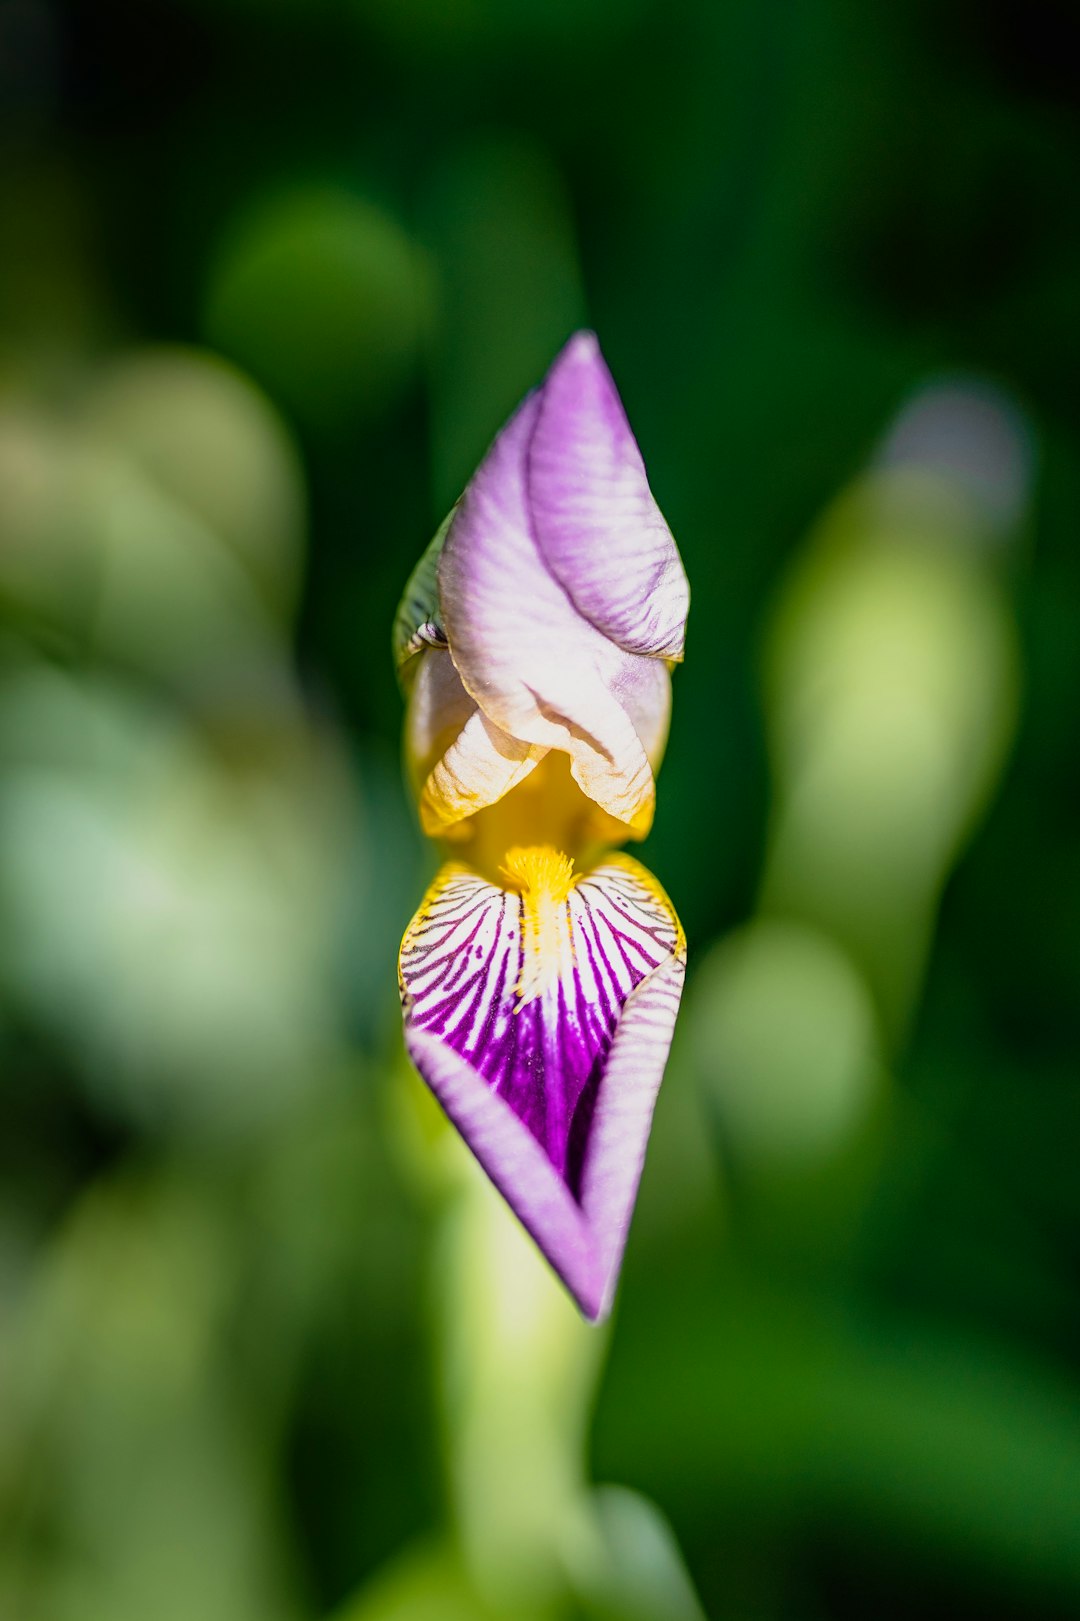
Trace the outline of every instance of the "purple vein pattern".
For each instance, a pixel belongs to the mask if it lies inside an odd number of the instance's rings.
[[[530,939],[523,896],[496,886],[462,864],[449,864],[434,883],[403,943],[399,968],[408,1024],[436,1036],[464,1060],[500,1096],[537,1141],[574,1198],[597,1093],[622,1010],[630,994],[653,971],[682,949],[680,928],[666,896],[644,868],[627,856],[615,855],[577,878],[561,906],[555,938],[546,938],[543,988],[523,1003],[518,991],[527,957],[541,947]]]

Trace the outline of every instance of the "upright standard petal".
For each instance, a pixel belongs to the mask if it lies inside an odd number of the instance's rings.
[[[547,566],[583,616],[626,651],[677,660],[682,658],[690,592],[677,547],[650,489],[641,454],[594,334],[582,331],[574,336],[555,360],[542,387],[528,451],[528,497],[537,543]]]
[[[578,876],[567,858],[548,846],[508,851],[502,889],[463,864],[448,863],[429,891],[403,941],[399,969],[407,1046],[416,1065],[475,1154],[590,1318],[598,1318],[610,1307],[644,1156],[648,1133],[681,993],[685,954],[682,930],[666,896],[645,868],[625,855],[615,855]]]
[[[527,503],[526,456],[539,405],[539,395],[529,396],[497,438],[454,513],[438,563],[439,600],[451,654],[466,689],[497,728],[525,743],[564,750],[571,758],[573,774],[584,792],[641,838],[651,825],[655,796],[652,772],[638,732],[613,692],[611,677],[626,655],[577,611],[540,556]]]

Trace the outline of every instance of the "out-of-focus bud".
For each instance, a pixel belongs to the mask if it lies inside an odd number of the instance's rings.
[[[726,1149],[734,1161],[781,1170],[809,1166],[836,1153],[865,1126],[880,1095],[883,1076],[874,1006],[861,976],[839,947],[817,931],[799,924],[761,918],[716,945],[698,971],[687,1025],[695,1062],[719,1118]]]
[[[1031,447],[1017,413],[982,391],[954,389],[918,397],[900,415],[877,466],[837,500],[787,581],[773,618],[766,650],[766,705],[776,796],[762,906],[814,922],[842,942],[868,975],[891,1028],[899,1029],[918,984],[941,883],[998,779],[1013,731],[1018,705],[1018,655],[1013,617],[984,539],[999,537],[1024,511]]]

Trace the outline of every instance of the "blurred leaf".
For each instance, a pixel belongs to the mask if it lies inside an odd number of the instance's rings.
[[[913,1540],[948,1555],[959,1570],[987,1569],[1010,1581],[1080,1597],[1080,1418],[1068,1381],[1010,1348],[891,1318],[836,1316],[811,1297],[773,1297],[756,1286],[740,1287],[729,1274],[722,1298],[700,1301],[690,1334],[674,1301],[654,1293],[648,1318],[632,1321],[624,1302],[619,1343],[607,1379],[598,1437],[600,1467],[640,1486],[666,1506],[678,1531],[697,1543],[705,1521],[728,1514],[781,1520],[783,1541],[822,1518],[911,1544]]]
[[[583,320],[584,304],[569,202],[562,180],[547,153],[537,145],[507,136],[464,142],[444,157],[431,181],[422,218],[423,230],[440,271],[441,319],[433,382],[433,474],[438,518],[457,497],[491,439],[520,397],[541,379],[557,349]]]
[[[127,1178],[92,1191],[47,1255],[11,1329],[4,1371],[5,1421],[0,1432],[0,1505],[12,1531],[4,1540],[8,1581],[15,1580],[16,1615],[43,1609],[59,1621],[137,1621],[151,1613],[162,1620],[290,1621],[297,1613],[260,1445],[245,1433],[245,1405],[224,1376],[221,1349],[236,1280],[236,1251],[229,1228],[201,1188],[177,1178]]]
[[[356,1598],[334,1613],[330,1621],[498,1621],[499,1613],[488,1608],[471,1586],[460,1558],[450,1546],[436,1543],[407,1552],[388,1570],[375,1577]]]
[[[651,1501],[623,1488],[607,1487],[592,1492],[589,1503],[596,1524],[569,1541],[567,1552],[572,1588],[584,1615],[592,1621],[706,1621],[669,1525]]]

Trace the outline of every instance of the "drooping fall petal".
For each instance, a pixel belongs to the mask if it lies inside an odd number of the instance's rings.
[[[569,860],[547,847],[508,851],[503,888],[461,863],[448,863],[433,884],[404,939],[399,965],[406,1039],[412,1058],[469,1145],[589,1316],[603,1315],[613,1292],[681,990],[685,952],[682,930],[666,896],[643,866],[619,853],[575,878]]]

